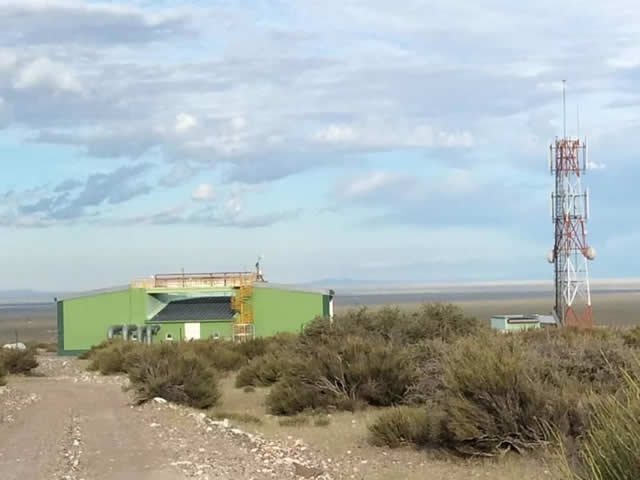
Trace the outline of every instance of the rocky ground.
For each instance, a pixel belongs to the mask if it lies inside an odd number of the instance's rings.
[[[441,459],[408,449],[388,450],[368,446],[361,431],[367,420],[336,417],[327,430],[283,429],[271,430],[264,428],[241,427],[228,420],[212,420],[202,412],[158,399],[140,406],[133,405],[131,395],[123,390],[128,381],[122,376],[107,377],[86,371],[86,361],[46,354],[39,357],[40,365],[32,377],[9,376],[7,387],[0,387],[0,480],[46,479],[65,480],[116,480],[321,479],[415,480],[426,478],[433,480],[459,480],[473,478],[536,480],[554,478],[548,468],[536,458],[502,459],[498,462],[465,462],[449,459]],[[244,394],[227,391],[226,409],[235,402],[240,404]]]
[[[167,480],[180,479],[235,479],[338,478],[329,464],[318,459],[302,440],[291,438],[286,442],[271,441],[237,428],[227,420],[213,421],[201,412],[171,404],[161,398],[142,406],[132,406],[130,396],[121,389],[127,381],[122,377],[106,377],[86,372],[84,362],[52,356],[42,356],[35,377],[10,377],[8,386],[0,390],[0,478],[6,480],[34,478],[75,480],[112,479],[124,480],[131,479]]]

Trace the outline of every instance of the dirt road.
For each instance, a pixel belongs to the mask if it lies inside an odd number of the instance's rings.
[[[116,384],[96,384],[78,383],[68,380],[54,380],[40,378],[14,380],[12,388],[37,394],[40,400],[30,408],[20,411],[13,422],[0,426],[0,478],[11,480],[62,478],[110,479],[175,480],[186,478],[177,468],[168,464],[171,455],[163,447],[150,440],[155,436],[150,427],[139,419],[136,410],[128,406],[129,399]]]
[[[253,479],[294,478],[302,476],[317,476],[323,473],[298,445],[280,445],[236,429],[227,422],[214,422],[202,413],[160,401],[141,406],[132,406],[130,395],[122,391],[122,382],[116,379],[93,377],[75,371],[35,378],[12,377],[0,398],[0,479],[5,480],[114,480]],[[60,359],[51,359],[44,373],[55,373],[61,363]],[[321,478],[331,478],[326,472]]]

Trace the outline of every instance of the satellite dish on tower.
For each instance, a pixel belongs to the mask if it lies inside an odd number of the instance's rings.
[[[555,259],[555,254],[554,249],[549,249],[546,256],[548,262],[550,263],[554,263]]]

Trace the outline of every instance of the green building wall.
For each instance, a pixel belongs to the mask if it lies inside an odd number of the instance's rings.
[[[218,337],[230,339],[232,334],[232,322],[228,321],[194,321],[193,323],[200,323],[200,338],[204,340],[213,336],[217,333]],[[153,343],[159,343],[164,342],[167,334],[171,334],[173,340],[180,340],[184,339],[184,327],[185,323],[192,323],[188,321],[182,321],[178,322],[170,322],[154,323],[154,325],[160,325],[160,329],[157,334],[153,336]]]
[[[128,288],[122,290],[62,300],[58,302],[58,354],[69,355],[78,354],[107,339],[107,331],[110,326],[126,324],[141,326],[147,324],[159,325],[160,329],[153,338],[153,343],[161,343],[169,333],[175,341],[184,338],[184,323],[200,323],[200,338],[205,339],[215,336],[228,339],[232,338],[232,321],[223,320],[160,322],[150,322],[147,318],[155,309],[147,290],[138,288]],[[329,295],[266,287],[255,287],[252,292],[251,303],[253,310],[255,336],[270,336],[280,332],[300,332],[304,325],[319,316],[329,316]]]
[[[269,336],[282,332],[300,332],[304,324],[319,316],[328,315],[328,303],[325,307],[324,295],[318,293],[284,290],[273,288],[258,287],[253,289],[252,300],[255,336]]]
[[[59,353],[71,354],[89,349],[93,345],[97,344],[106,339],[107,330],[111,325],[122,324],[130,324],[143,325],[146,312],[146,294],[144,290],[130,288],[124,290],[100,293],[95,295],[67,299],[60,302],[58,308],[58,340]]]
[[[508,322],[507,318],[501,316],[499,317],[491,317],[490,321],[490,325],[492,329],[507,331],[515,331],[531,329],[537,329],[541,327],[538,321],[525,322],[511,323]]]

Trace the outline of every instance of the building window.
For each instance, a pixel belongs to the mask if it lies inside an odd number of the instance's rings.
[[[173,339],[173,337],[171,333],[166,333],[165,336],[165,340],[168,341],[172,341]]]

